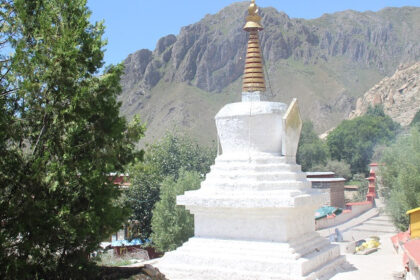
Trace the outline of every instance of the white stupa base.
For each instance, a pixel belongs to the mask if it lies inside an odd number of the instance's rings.
[[[244,156],[237,154],[219,156],[206,179],[199,190],[187,192],[177,198],[178,204],[184,205],[195,217],[195,236],[175,251],[167,253],[156,265],[169,280],[207,280],[227,279],[231,280],[260,279],[318,279],[334,270],[344,262],[344,257],[340,256],[339,247],[331,244],[315,232],[314,214],[316,209],[325,199],[325,194],[313,189],[298,165],[294,163],[288,163],[287,158],[271,154],[256,154]]]
[[[325,239],[320,237],[316,232],[292,241],[286,242],[267,242],[197,238],[192,238],[182,246],[176,250],[165,254],[157,265],[160,271],[170,280],[185,280],[189,279],[200,280],[246,280],[269,279],[284,280],[319,279],[332,273],[345,262],[345,258],[340,256],[339,247],[331,244]]]

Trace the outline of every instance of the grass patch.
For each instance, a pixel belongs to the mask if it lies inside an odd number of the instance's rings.
[[[147,253],[146,255],[143,250],[141,250],[134,252],[125,254],[121,256],[119,256],[115,254],[113,254],[113,250],[108,250],[98,255],[96,259],[96,263],[98,266],[109,267],[116,267],[129,265],[134,263],[143,261],[148,259]]]

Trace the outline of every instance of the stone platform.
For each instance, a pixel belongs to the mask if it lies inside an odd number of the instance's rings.
[[[340,256],[339,247],[331,244],[314,231],[314,211],[325,199],[325,195],[313,189],[298,164],[288,163],[284,156],[264,153],[254,153],[250,156],[238,155],[219,156],[206,179],[199,190],[187,192],[177,198],[178,204],[185,205],[195,217],[195,236],[175,251],[167,253],[156,266],[171,280],[184,279],[207,280],[230,279],[316,279],[332,271],[344,262],[344,257]]]
[[[340,256],[339,247],[331,244],[325,239],[316,234],[310,234],[302,238],[287,242],[267,242],[230,240],[199,238],[192,238],[181,247],[174,251],[166,254],[164,258],[158,265],[159,269],[169,280],[201,279],[205,280],[238,279],[246,280],[269,279],[278,280],[317,279],[332,272],[344,262],[344,257]]]

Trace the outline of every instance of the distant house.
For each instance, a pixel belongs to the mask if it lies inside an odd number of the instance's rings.
[[[114,173],[110,173],[108,176],[108,177],[111,182],[112,180],[114,184],[117,185],[122,189],[127,189],[131,186],[129,174],[122,174]]]
[[[329,194],[328,199],[325,203],[325,205],[330,206],[342,208],[346,207],[345,206],[344,187],[346,180],[343,178],[334,178],[335,172],[308,172],[306,173],[308,181],[312,182],[312,188],[320,190]]]

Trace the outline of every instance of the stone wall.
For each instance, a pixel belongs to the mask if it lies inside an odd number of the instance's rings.
[[[345,208],[344,186],[345,180],[341,178],[334,178],[316,179],[308,178],[308,180],[312,181],[312,188],[319,189],[323,192],[329,193],[328,198],[324,205]]]
[[[351,219],[358,216],[363,213],[367,211],[373,207],[373,203],[371,202],[366,201],[364,202],[354,203],[350,203],[346,204],[347,209],[343,211],[340,215],[336,216],[331,216],[327,217],[317,220],[315,220],[315,226],[316,230],[318,230],[338,225],[350,220]]]
[[[335,182],[331,183],[330,192],[330,200],[331,206],[343,208],[345,206],[344,187],[344,181],[340,181],[342,182]]]

